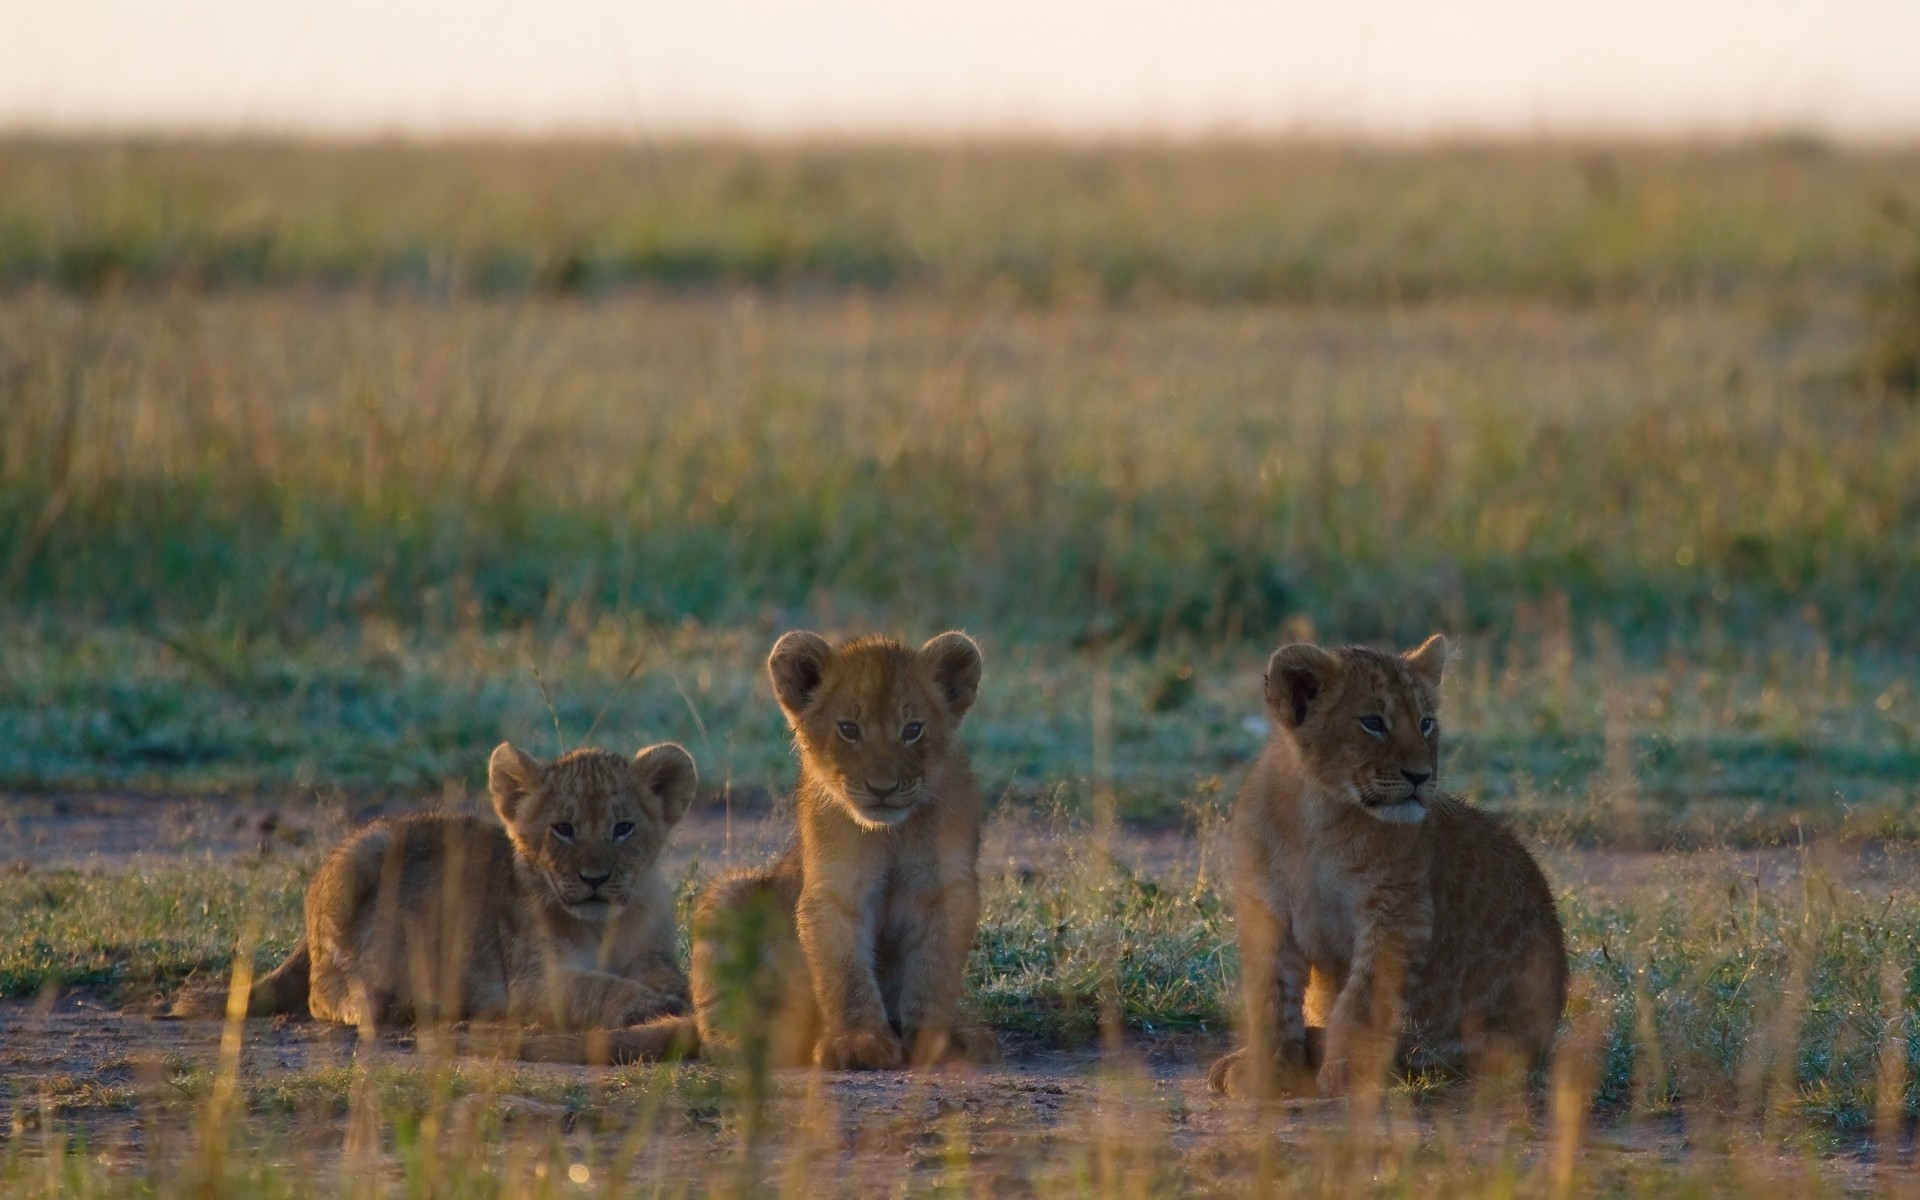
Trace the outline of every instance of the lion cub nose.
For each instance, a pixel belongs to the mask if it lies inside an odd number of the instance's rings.
[[[596,888],[610,880],[613,872],[609,871],[596,875],[591,875],[583,871],[578,874],[581,881],[591,888]]]
[[[1431,772],[1421,772],[1409,770],[1403,768],[1401,773],[1410,785],[1416,788],[1433,777]]]
[[[883,800],[894,794],[899,788],[898,780],[883,785],[870,780],[866,783],[868,791],[874,798]]]

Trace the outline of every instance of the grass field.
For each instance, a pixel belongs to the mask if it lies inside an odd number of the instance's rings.
[[[268,285],[391,286],[430,293],[597,294],[634,284],[912,287],[948,293],[1009,288],[1030,301],[1197,299],[1212,302],[1374,303],[1467,294],[1591,300],[1668,289],[1727,295],[1759,283],[1855,285],[1889,276],[1889,256],[1911,251],[1899,218],[1914,205],[1920,158],[1910,149],[1858,153],[1790,137],[1743,144],[1365,147],[1335,144],[1067,145],[497,144],[281,144],[154,140],[88,144],[14,139],[0,149],[0,279],[96,290],[125,281],[219,287]]]
[[[758,815],[791,776],[785,738],[759,664],[782,629],[975,632],[989,667],[969,736],[1000,827],[1081,848],[1061,861],[991,875],[975,1000],[1019,1050],[1012,1073],[906,1092],[792,1084],[793,1137],[747,1147],[732,1082],[702,1069],[588,1078],[497,1074],[419,1054],[357,1069],[302,1032],[234,1051],[146,1031],[85,1067],[14,1061],[0,1187],[16,1193],[291,1193],[351,1186],[417,1195],[579,1194],[568,1166],[671,1194],[796,1190],[844,1168],[843,1190],[974,1190],[1235,1192],[1276,1179],[1325,1195],[1692,1189],[1698,1195],[1892,1188],[1920,1112],[1913,852],[1920,835],[1920,410],[1889,372],[1920,302],[1920,153],[1792,142],[1662,147],[411,145],[42,141],[0,140],[0,791],[0,1004],[30,1057],[80,1002],[127,1010],[254,945],[261,963],[286,946],[316,843],[273,855],[185,851],[43,861],[36,803],[105,796],[120,809],[211,795],[336,831],[354,811],[470,796],[502,737],[545,755],[585,737],[623,748],[670,736],[693,749],[715,805]],[[1317,1112],[1252,1127],[1192,1087],[1230,1018],[1231,926],[1209,838],[1261,736],[1258,676],[1273,645],[1301,637],[1407,645],[1441,628],[1462,645],[1447,695],[1449,786],[1514,818],[1561,883],[1578,981],[1565,1062],[1524,1128],[1437,1084],[1401,1087],[1384,1141]],[[455,1125],[495,1092],[565,1112],[564,1129]],[[1086,847],[1110,797],[1119,866]],[[139,1153],[80,1153],[61,1137],[118,1142],[125,1125]],[[1044,1138],[1020,1140],[1030,1104],[1054,1105]],[[888,1123],[926,1100],[936,1135]],[[1191,857],[1136,854],[1152,838],[1196,847]]]

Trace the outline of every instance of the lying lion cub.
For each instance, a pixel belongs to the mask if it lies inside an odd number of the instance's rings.
[[[1439,689],[1448,645],[1437,635],[1416,650],[1397,657],[1358,647],[1284,646],[1271,657],[1265,699],[1277,725],[1234,810],[1235,894],[1248,1045],[1216,1062],[1208,1077],[1212,1089],[1238,1095],[1339,1092],[1355,1082],[1377,1082],[1396,1059],[1405,1066],[1510,1071],[1541,1062],[1550,1048],[1565,1001],[1568,965],[1550,887],[1525,849],[1497,820],[1437,790]]]
[[[916,651],[885,637],[860,638],[835,647],[813,633],[792,632],[778,640],[767,663],[774,693],[793,731],[802,766],[794,798],[796,832],[787,850],[767,868],[724,876],[705,889],[693,921],[692,971],[695,1015],[616,1034],[599,1048],[616,1061],[705,1052],[744,1057],[750,1065],[888,1068],[995,1054],[992,1035],[956,1025],[964,973],[979,914],[977,863],[984,806],[957,731],[978,690],[982,667],[978,647],[962,633],[943,633]],[[555,1057],[571,1057],[571,1043],[554,1042]]]
[[[663,841],[695,795],[696,771],[690,755],[676,744],[655,745],[630,760],[599,750],[578,750],[545,764],[504,743],[489,761],[489,785],[499,824],[454,814],[424,814],[379,822],[355,834],[330,853],[313,878],[306,895],[306,936],[284,963],[252,987],[247,1014],[264,1015],[307,1007],[317,1019],[358,1025],[465,1020],[496,1020],[561,1029],[621,1027],[685,1008],[688,985],[676,962],[673,896],[656,868]],[[188,1014],[208,1007],[203,996],[176,1009]]]

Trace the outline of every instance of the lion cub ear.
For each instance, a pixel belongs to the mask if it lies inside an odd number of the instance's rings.
[[[796,721],[817,696],[824,681],[827,667],[833,656],[832,648],[825,639],[814,633],[805,631],[792,631],[783,635],[776,643],[768,659],[768,671],[776,698],[790,721]]]
[[[695,762],[689,752],[677,744],[663,743],[642,749],[635,757],[633,767],[642,784],[659,799],[664,823],[670,827],[681,819],[696,794],[698,778]]]
[[[1298,643],[1281,647],[1271,656],[1265,678],[1265,694],[1269,709],[1283,727],[1293,730],[1304,724],[1318,699],[1330,689],[1340,676],[1341,668],[1338,658],[1323,648],[1310,644]]]
[[[502,742],[492,753],[489,763],[489,786],[495,809],[503,822],[512,823],[518,809],[539,778],[543,768],[541,763],[508,742]]]
[[[919,657],[928,667],[935,685],[956,721],[967,713],[976,699],[983,669],[982,655],[976,643],[963,632],[949,631],[932,638],[919,650]]]
[[[1436,633],[1419,647],[1403,655],[1404,660],[1419,674],[1436,688],[1440,685],[1448,658],[1450,647],[1444,635]]]

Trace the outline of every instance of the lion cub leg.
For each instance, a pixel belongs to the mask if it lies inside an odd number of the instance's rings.
[[[828,870],[808,878],[801,891],[796,908],[796,929],[823,1027],[814,1055],[816,1065],[832,1069],[892,1069],[901,1065],[904,1055],[903,1043],[890,1024],[875,971],[878,928],[875,881],[867,878],[876,865],[862,863],[841,875]]]
[[[1353,1083],[1376,1087],[1394,1067],[1403,1033],[1407,998],[1413,987],[1415,970],[1424,962],[1431,938],[1431,913],[1429,905],[1405,905],[1363,913],[1348,974],[1326,1019],[1324,1056],[1316,1078],[1320,1092],[1326,1096],[1344,1091]]]
[[[929,1066],[947,1062],[990,1062],[998,1060],[998,1045],[990,1031],[958,1022],[966,966],[978,921],[978,884],[970,874],[944,885],[902,889],[892,899],[876,965],[886,1007],[901,1035],[909,1065]]]
[[[1310,967],[1291,931],[1290,924],[1259,899],[1241,905],[1236,927],[1240,946],[1247,1046],[1220,1058],[1209,1071],[1209,1089],[1234,1096],[1261,1098],[1307,1094],[1312,1090],[1307,1031],[1304,1018],[1304,1000]]]
[[[658,987],[656,982],[603,972],[572,968],[551,961],[532,965],[509,983],[509,1010],[527,1015],[540,1011],[550,1027],[566,1029],[603,1029],[624,1027],[682,1011],[684,990]]]
[[[628,1010],[626,1023],[633,1024],[663,1016],[681,1015],[689,1011],[689,984],[687,976],[671,958],[659,958],[651,961],[629,977],[637,986],[635,1002]]]

